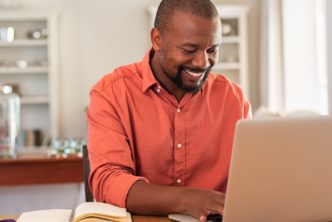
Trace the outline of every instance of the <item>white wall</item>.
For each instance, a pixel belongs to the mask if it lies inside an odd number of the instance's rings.
[[[317,103],[318,96],[312,92],[317,92],[316,88],[315,67],[315,60],[316,56],[315,51],[315,20],[314,11],[315,5],[314,0],[308,0],[303,5],[301,0],[295,0],[291,1],[283,0],[283,24],[284,28],[283,32],[284,46],[284,68],[285,76],[284,74],[285,90],[285,111],[288,112],[298,109],[317,111],[313,107],[319,107]]]
[[[327,6],[327,13],[326,11],[327,19],[327,43],[328,45],[327,49],[328,62],[327,60],[328,69],[328,73],[329,91],[329,113],[332,114],[332,1],[330,0],[326,0]]]
[[[84,136],[86,131],[86,123],[84,111],[89,102],[89,97],[88,93],[93,84],[105,74],[111,72],[115,67],[140,60],[150,46],[149,39],[149,17],[146,8],[151,5],[158,5],[159,0],[122,0],[120,1],[110,0],[19,0],[26,8],[57,9],[60,13],[59,23],[60,71],[60,93],[59,97],[60,111],[60,135],[69,137],[80,136]],[[215,0],[216,4],[247,4],[250,6],[249,19],[249,73],[251,81],[250,86],[250,93],[252,102],[255,108],[259,105],[258,86],[258,68],[259,18],[260,0]]]
[[[324,7],[323,1],[311,0],[291,0],[293,1],[283,0],[283,26],[284,76],[284,111],[287,113],[302,110],[311,111],[322,114],[327,114],[327,95],[326,72],[326,45],[325,22],[324,24],[325,17],[323,8]]]

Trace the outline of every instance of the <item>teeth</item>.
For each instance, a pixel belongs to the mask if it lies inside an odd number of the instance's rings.
[[[198,73],[191,72],[187,70],[186,71],[187,73],[195,77],[198,77],[202,75],[203,73],[204,72]]]

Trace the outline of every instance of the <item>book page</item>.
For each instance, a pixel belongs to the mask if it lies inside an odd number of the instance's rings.
[[[52,210],[47,210],[33,211],[22,213],[17,221],[18,222],[68,222],[70,218],[72,211],[73,210],[63,209],[50,209]]]
[[[75,211],[74,221],[79,221],[83,219],[84,218],[88,218],[90,217],[104,219],[109,220],[111,219],[115,221],[129,221],[127,216],[127,212],[125,208],[122,208],[109,204],[97,202],[86,202],[88,203],[83,203],[78,206]]]
[[[98,217],[93,217],[93,216],[80,219],[79,222],[110,222],[114,221],[119,222],[132,222],[131,214],[129,213],[127,213],[127,218],[124,218],[113,220]]]
[[[195,218],[188,215],[176,214],[172,214],[168,215],[168,218],[175,221],[182,222],[199,222],[199,220]]]

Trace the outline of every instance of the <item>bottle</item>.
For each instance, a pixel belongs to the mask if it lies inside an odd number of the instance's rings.
[[[12,86],[8,85],[2,85],[0,88],[0,158],[4,159],[5,158],[15,158],[16,156],[15,148],[17,144],[18,133],[20,126],[20,99],[18,95],[12,92]]]

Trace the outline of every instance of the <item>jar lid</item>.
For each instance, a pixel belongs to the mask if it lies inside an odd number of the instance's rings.
[[[1,88],[1,92],[4,94],[11,94],[13,91],[13,87],[10,85],[2,85]]]

